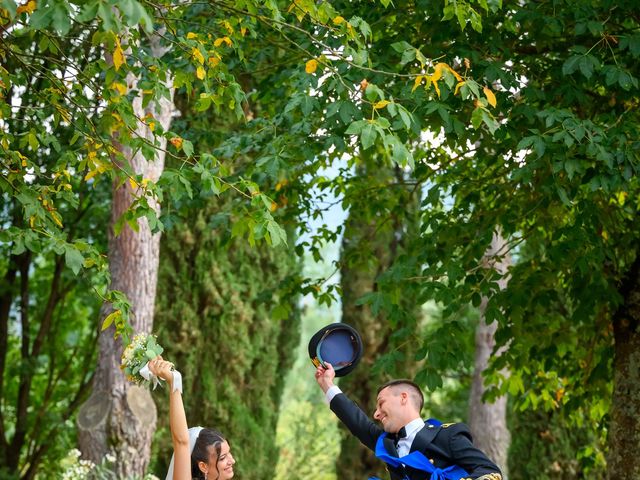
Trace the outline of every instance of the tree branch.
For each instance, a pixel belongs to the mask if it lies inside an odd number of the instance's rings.
[[[21,300],[20,310],[22,335],[21,344],[21,357],[22,367],[20,370],[18,395],[16,405],[16,423],[14,436],[7,451],[9,468],[13,470],[17,469],[21,449],[26,435],[27,417],[29,402],[29,393],[31,382],[32,357],[30,355],[30,333],[29,310],[29,269],[31,262],[31,254],[28,250],[18,257],[20,273],[20,294]]]

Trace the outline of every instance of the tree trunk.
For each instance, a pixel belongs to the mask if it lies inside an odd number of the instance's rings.
[[[111,448],[116,457],[115,468],[119,478],[143,475],[149,462],[151,440],[156,424],[156,409],[148,390],[128,383],[119,367],[122,345],[114,339],[114,330],[113,326],[100,334],[98,361],[91,397],[83,404],[78,415],[79,441],[83,457],[99,464]],[[152,331],[158,269],[160,233],[152,234],[146,218],[137,219],[138,232],[133,231],[127,224],[118,236],[113,235],[114,224],[131,205],[134,193],[129,181],[122,183],[116,179],[113,185],[112,211],[109,235],[109,256],[111,280],[111,288],[123,292],[131,303],[131,314],[130,323],[135,333]],[[153,133],[146,125],[140,124],[137,133],[152,142],[160,142],[153,161],[147,161],[140,151],[133,152],[130,147],[121,146],[120,150],[136,174],[157,183],[164,167],[166,140],[154,137]],[[140,119],[150,113],[166,132],[169,127],[173,110],[173,101],[164,98],[143,108],[141,94],[133,102],[134,111]],[[163,52],[157,36],[151,39],[153,55],[160,57]],[[129,90],[136,90],[138,79],[129,73],[127,80]],[[111,305],[105,304],[101,310],[101,320],[111,313]],[[159,213],[159,205],[150,198],[149,205]],[[167,87],[172,83],[167,74]],[[173,88],[169,96],[173,98]]]
[[[631,269],[625,277],[621,292],[624,302],[614,316],[613,323],[615,339],[614,386],[609,433],[609,452],[607,462],[608,479],[640,478],[640,410],[640,255],[638,255]]]
[[[506,395],[499,397],[492,403],[483,402],[482,397],[486,390],[483,378],[483,373],[486,369],[495,346],[495,334],[497,327],[497,321],[487,325],[485,318],[485,312],[489,299],[483,295],[480,307],[481,314],[475,337],[475,367],[470,395],[469,424],[473,437],[475,445],[484,452],[502,469],[504,479],[507,477],[507,455],[510,442],[510,433],[507,426],[507,399]],[[485,254],[485,267],[494,269],[502,275],[498,282],[500,289],[505,289],[508,282],[507,272],[512,263],[510,255],[505,254],[507,247],[506,242],[500,233],[494,233],[491,245]]]
[[[372,374],[372,367],[375,362],[386,349],[391,332],[388,322],[375,316],[368,305],[356,305],[357,300],[366,294],[375,290],[375,280],[379,272],[373,269],[363,269],[355,265],[349,265],[345,262],[341,268],[342,308],[342,321],[356,328],[362,337],[365,352],[358,367],[340,381],[341,388],[368,413],[375,404],[377,385],[384,382],[380,377]],[[341,480],[360,480],[374,473],[382,479],[384,474],[384,467],[369,450],[361,446],[358,440],[352,435],[347,433],[342,439],[340,453],[337,463],[337,471]],[[372,232],[376,226],[359,224],[352,210],[346,223],[341,256],[343,261],[360,248],[354,237]],[[378,259],[377,269],[381,270],[388,266],[390,235],[376,236]]]
[[[396,364],[398,376],[411,377],[416,367],[408,350],[410,341],[398,347],[392,339],[393,330],[389,320],[373,313],[369,305],[356,303],[362,296],[377,291],[377,277],[390,267],[402,248],[405,235],[415,229],[409,224],[414,217],[406,212],[417,211],[417,202],[413,192],[399,187],[390,189],[387,185],[401,180],[401,172],[376,165],[359,168],[358,176],[370,184],[379,184],[379,190],[371,190],[373,197],[361,197],[350,201],[350,213],[345,225],[341,257],[342,321],[356,328],[362,337],[365,353],[356,369],[340,381],[341,388],[371,416],[376,400],[378,387],[396,373],[387,371],[372,374],[372,367],[382,355],[396,349],[404,355],[400,365]],[[375,474],[381,478],[387,477],[384,465],[350,433],[343,437],[339,458],[336,462],[340,480],[361,480]],[[406,302],[414,320],[420,317],[420,307],[408,297]],[[377,201],[384,206],[386,210],[379,210],[374,206]]]

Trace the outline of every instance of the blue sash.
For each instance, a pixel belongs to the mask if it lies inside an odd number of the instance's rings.
[[[384,446],[383,440],[388,435],[384,431],[379,437],[376,444],[375,453],[376,457],[382,460],[389,465],[395,468],[401,467],[403,465],[431,474],[430,480],[459,480],[470,475],[460,467],[455,465],[442,469],[436,467],[427,459],[423,453],[416,451],[412,452],[407,455],[400,458],[390,455]],[[441,425],[441,422],[430,419],[426,422],[437,426]]]

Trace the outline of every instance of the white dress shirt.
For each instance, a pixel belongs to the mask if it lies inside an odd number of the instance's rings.
[[[406,436],[398,441],[397,448],[398,453],[398,457],[402,457],[410,453],[410,449],[413,442],[417,434],[425,425],[424,421],[420,418],[416,418],[404,426],[406,432]]]

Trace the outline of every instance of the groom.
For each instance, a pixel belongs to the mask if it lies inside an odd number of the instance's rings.
[[[375,452],[377,457],[386,462],[391,480],[428,480],[435,471],[448,480],[472,479],[477,480],[503,480],[499,468],[481,451],[473,446],[468,428],[465,424],[441,424],[435,421],[424,422],[420,416],[424,400],[419,387],[410,380],[394,380],[379,387],[374,418],[381,423],[381,428],[376,424],[334,384],[335,372],[331,364],[325,363],[326,367],[318,366],[315,375],[317,382],[322,389],[331,409],[341,421],[364,445]]]

